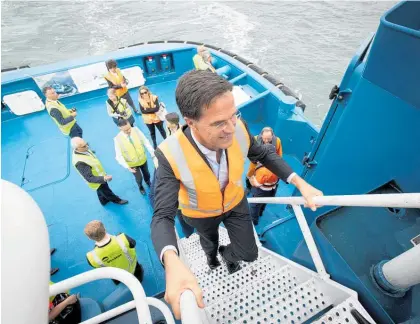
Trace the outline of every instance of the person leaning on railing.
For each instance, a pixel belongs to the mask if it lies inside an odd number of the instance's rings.
[[[197,48],[197,52],[198,53],[193,56],[193,61],[195,69],[201,71],[209,71],[214,72],[216,71],[211,62],[211,57],[210,52],[202,45]]]
[[[180,319],[180,296],[182,292],[189,289],[195,294],[199,307],[204,307],[201,290],[194,275],[179,258],[174,225],[174,218],[179,204],[185,221],[196,229],[210,269],[220,266],[217,256],[219,252],[230,273],[240,270],[239,260],[251,262],[257,259],[258,251],[252,222],[242,180],[246,157],[253,162],[260,162],[285,182],[292,183],[298,188],[310,207],[316,209],[313,197],[322,195],[322,192],[310,185],[297,175],[283,159],[257,142],[250,133],[244,121],[239,118],[232,91],[233,87],[231,83],[214,73],[206,71],[191,71],[181,77],[176,89],[176,101],[186,124],[172,136],[168,137],[155,152],[159,162],[159,166],[156,172],[156,183],[154,209],[151,227],[152,240],[156,251],[165,268],[166,276],[166,291],[165,298],[172,308],[176,317]],[[219,247],[218,227],[221,222],[224,223],[231,241],[229,245]]]

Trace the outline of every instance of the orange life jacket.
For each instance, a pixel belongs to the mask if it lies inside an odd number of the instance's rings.
[[[258,183],[263,184],[262,189],[273,189],[277,184],[279,180],[279,178],[267,168],[261,165],[260,165],[256,167],[254,176]]]
[[[244,190],[242,180],[242,175],[250,144],[249,135],[243,123],[238,119],[232,145],[227,150],[229,181],[223,192],[221,191],[218,179],[196,149],[185,135],[182,128],[178,130],[175,134],[167,138],[159,147],[167,159],[176,177],[180,182],[180,188],[178,196],[179,204],[183,214],[188,217],[201,218],[216,217],[232,209],[240,203],[244,196]]]
[[[116,70],[116,74],[114,74],[109,71],[107,75],[105,75],[105,79],[109,80],[111,82],[115,85],[120,85],[123,81],[124,83],[124,77],[121,72],[120,69],[117,68]],[[119,97],[123,96],[126,92],[127,94],[128,88],[126,87],[122,87],[124,88],[116,89],[116,96]]]

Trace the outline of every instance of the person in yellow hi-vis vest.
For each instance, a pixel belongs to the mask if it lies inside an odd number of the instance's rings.
[[[91,189],[96,191],[101,204],[104,205],[111,201],[117,204],[123,205],[128,203],[128,201],[121,198],[114,194],[107,183],[112,180],[112,175],[107,175],[101,163],[94,153],[94,152],[89,149],[89,145],[81,138],[75,137],[71,139],[71,144],[73,149],[72,160],[72,164]]]
[[[106,61],[106,65],[108,72],[104,77],[108,84],[109,88],[115,89],[117,97],[126,99],[129,105],[133,108],[136,113],[139,113],[129,93],[127,85],[128,83],[127,79],[123,75],[117,65],[116,61],[111,59],[111,60]]]
[[[60,130],[63,134],[72,138],[75,137],[82,137],[83,133],[82,129],[77,123],[75,118],[77,113],[75,108],[67,109],[65,105],[58,101],[59,96],[53,88],[48,86],[43,88],[43,94],[45,95],[46,99],[45,105],[48,113],[57,125]]]
[[[114,139],[114,143],[116,155],[116,159],[120,165],[129,170],[134,176],[140,191],[142,195],[147,194],[142,184],[143,176],[147,187],[151,185],[147,161],[146,148],[153,160],[155,165],[157,166],[157,161],[155,157],[153,148],[143,133],[136,127],[132,127],[127,119],[120,119],[118,123],[120,131]]]
[[[138,263],[135,249],[136,241],[127,235],[123,233],[116,236],[108,234],[102,222],[97,220],[93,220],[86,225],[84,231],[88,238],[96,242],[93,250],[87,253],[86,257],[89,264],[94,268],[105,267],[113,267],[122,269],[127,271],[134,275],[141,283],[144,275],[143,267]],[[119,284],[119,281],[113,280],[115,284]]]
[[[211,56],[209,51],[202,45],[197,48],[197,52],[198,53],[193,56],[193,63],[196,70],[207,71],[215,72],[216,71],[212,64],[211,63]]]

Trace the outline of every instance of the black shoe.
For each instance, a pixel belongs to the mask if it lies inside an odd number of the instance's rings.
[[[142,187],[139,189],[141,194],[144,195],[146,195],[146,192],[144,188]]]
[[[101,205],[104,206],[110,201],[100,201]]]
[[[128,203],[128,200],[120,199],[119,201],[115,202],[116,204],[123,205]]]
[[[50,255],[52,255],[56,252],[56,248],[52,248],[51,250],[50,248]]]
[[[233,262],[229,261],[225,258],[223,253],[225,252],[226,246],[220,246],[219,248],[219,252],[223,260],[226,264],[229,274],[232,274],[240,270],[241,268],[239,262]]]
[[[213,256],[206,255],[207,261],[207,263],[211,270],[212,270],[220,266],[221,265],[216,256],[213,257]]]
[[[53,275],[59,271],[59,268],[52,268],[54,269],[50,269],[50,275]]]

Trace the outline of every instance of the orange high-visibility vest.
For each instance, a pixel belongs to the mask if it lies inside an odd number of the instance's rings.
[[[275,187],[279,180],[279,178],[267,168],[261,165],[260,165],[256,167],[255,174],[254,174],[256,181],[264,186],[262,187]]]
[[[232,209],[240,203],[244,196],[244,190],[242,180],[242,176],[244,169],[244,164],[247,157],[250,144],[249,135],[243,123],[238,119],[232,145],[227,150],[229,181],[223,192],[221,191],[218,179],[214,174],[212,170],[199,154],[196,149],[185,135],[181,128],[173,135],[167,138],[159,147],[167,159],[176,177],[180,182],[180,188],[178,196],[179,204],[183,214],[188,217],[199,218],[205,218],[218,216]]]
[[[119,85],[124,81],[124,77],[121,72],[117,67],[116,71],[116,75],[110,72],[109,71],[107,75],[104,77],[115,85]],[[126,87],[122,87],[124,88],[116,89],[116,96],[119,97],[123,96],[126,92],[127,94],[128,88]]]

